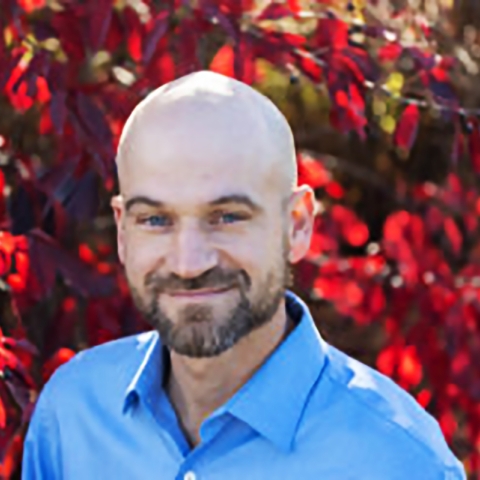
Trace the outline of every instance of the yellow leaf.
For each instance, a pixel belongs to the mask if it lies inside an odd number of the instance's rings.
[[[386,133],[391,134],[395,131],[396,126],[396,122],[394,117],[390,115],[386,115],[381,119],[380,124],[381,127]]]
[[[394,94],[399,94],[404,84],[404,77],[401,73],[397,72],[393,72],[388,78],[384,86],[388,89],[387,90]]]

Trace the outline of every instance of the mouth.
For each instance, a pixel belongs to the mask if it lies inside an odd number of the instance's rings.
[[[182,291],[166,291],[167,295],[174,298],[183,299],[201,299],[212,298],[219,295],[231,290],[231,286],[219,289],[205,289]]]

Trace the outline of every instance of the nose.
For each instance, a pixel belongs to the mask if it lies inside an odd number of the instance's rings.
[[[173,239],[171,251],[168,256],[169,270],[178,276],[184,278],[194,278],[211,269],[216,266],[218,258],[217,252],[209,243],[206,233],[194,225],[185,225],[180,228]]]

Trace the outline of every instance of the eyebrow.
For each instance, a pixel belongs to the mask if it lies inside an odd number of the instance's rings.
[[[255,202],[249,197],[243,194],[232,194],[230,195],[225,195],[209,202],[208,203],[209,206],[219,206],[232,203],[245,205],[253,211],[257,213],[263,210],[261,206]],[[145,196],[135,196],[126,201],[125,206],[127,213],[135,205],[145,205],[157,208],[165,208],[168,204],[159,200],[155,200]]]

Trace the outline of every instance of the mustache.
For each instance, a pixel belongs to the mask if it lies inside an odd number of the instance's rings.
[[[165,290],[177,290],[186,291],[204,289],[219,289],[230,288],[236,286],[246,288],[250,287],[251,282],[249,277],[244,270],[234,271],[224,271],[217,268],[203,273],[199,276],[194,278],[183,278],[171,273],[168,277],[161,277],[155,271],[147,275],[145,283],[146,288],[151,289],[158,293]]]

